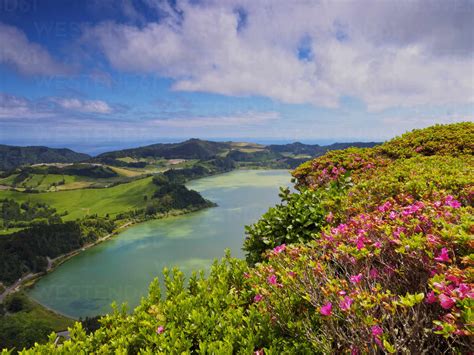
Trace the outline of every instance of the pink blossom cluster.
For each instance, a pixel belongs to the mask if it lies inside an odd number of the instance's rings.
[[[313,188],[317,188],[330,182],[338,180],[348,172],[355,173],[353,172],[363,173],[378,166],[385,165],[385,160],[381,158],[359,153],[342,151],[343,152],[332,152],[322,157],[313,160],[310,167],[305,169],[296,170],[293,175]]]
[[[403,309],[422,302],[430,314],[425,319],[428,327],[445,336],[469,336],[473,333],[466,320],[474,301],[473,267],[466,255],[473,248],[469,238],[459,238],[462,222],[459,212],[454,212],[462,207],[460,202],[451,195],[437,197],[436,201],[418,201],[407,195],[400,195],[383,203],[372,212],[360,214],[335,227],[328,226],[310,245],[288,246],[284,244],[273,249],[270,255],[269,264],[258,269],[261,273],[256,274],[256,291],[255,302],[265,301],[267,311],[275,310],[271,303],[276,291],[281,299],[284,292],[297,292],[314,307],[318,314],[327,322],[339,322],[342,318],[355,323],[357,314],[374,314],[371,322],[358,325],[367,330],[358,332],[361,338],[370,334],[377,347],[382,348],[393,335],[383,331],[386,326],[384,319],[390,319],[397,309]],[[264,277],[266,282],[257,281]]]

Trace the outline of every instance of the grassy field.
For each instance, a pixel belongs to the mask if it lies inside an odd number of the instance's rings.
[[[34,189],[40,191],[47,191],[68,190],[88,187],[95,182],[84,177],[67,175],[51,174],[32,174],[23,181],[17,184],[16,189],[21,190],[28,188]],[[0,184],[8,186],[14,186],[14,181],[13,181],[18,174],[14,174],[6,178],[0,180]]]
[[[133,170],[128,168],[116,167],[112,166],[108,166],[110,169],[114,171],[118,174],[122,176],[129,177],[133,177],[141,175],[144,175],[146,172],[142,170]]]
[[[72,319],[51,311],[36,302],[26,295],[25,295],[23,291],[20,291],[15,294],[16,297],[21,297],[23,301],[25,306],[25,310],[19,312],[12,315],[13,317],[18,316],[33,319],[40,319],[46,322],[48,326],[52,328],[56,331],[61,331],[66,329],[74,324],[75,320]]]
[[[85,189],[65,191],[37,193],[25,193],[8,190],[0,190],[0,199],[11,198],[18,202],[28,201],[37,202],[43,202],[57,209],[58,213],[68,212],[68,215],[63,218],[65,220],[73,220],[77,218],[81,218],[89,214],[97,214],[101,216],[108,214],[112,216],[119,213],[128,211],[132,209],[143,207],[144,195],[149,196],[154,192],[155,188],[151,181],[151,177],[146,178],[115,186],[110,188],[96,189]]]
[[[4,185],[8,185],[9,186],[13,184],[13,180],[19,175],[17,174],[12,174],[5,178],[0,178],[0,184]]]

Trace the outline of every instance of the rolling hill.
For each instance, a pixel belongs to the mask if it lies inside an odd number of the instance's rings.
[[[334,143],[335,144],[325,146],[304,144],[299,142],[281,145],[270,145],[266,146],[261,144],[238,142],[218,142],[196,139],[190,139],[180,143],[157,144],[141,147],[104,153],[93,159],[94,162],[122,166],[126,164],[123,159],[131,159],[136,160],[132,164],[139,164],[141,161],[149,159],[190,159],[207,160],[218,157],[222,158],[227,157],[242,165],[256,165],[265,167],[294,168],[307,159],[320,156],[331,150],[342,149],[350,147],[357,147],[361,148],[372,147],[378,144],[374,142]]]
[[[0,170],[6,171],[25,165],[44,163],[71,163],[78,162],[90,159],[90,156],[86,154],[76,152],[69,149],[59,149],[40,146],[32,146],[24,147],[16,146],[0,145]]]

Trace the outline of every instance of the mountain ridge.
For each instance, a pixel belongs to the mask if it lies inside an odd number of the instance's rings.
[[[274,160],[293,168],[305,158],[320,156],[330,150],[343,149],[350,147],[372,147],[381,143],[375,142],[362,142],[334,143],[329,145],[309,144],[298,142],[286,144],[273,144],[267,145],[255,143],[230,141],[220,142],[195,138],[191,138],[182,142],[174,143],[156,143],[148,145],[105,152],[93,157],[87,154],[78,152],[68,148],[52,148],[45,146],[15,146],[0,144],[0,170],[10,170],[26,165],[46,163],[73,163],[82,162],[103,163],[121,166],[125,164],[118,159],[128,157],[139,159],[155,158],[172,159],[188,159],[207,160],[218,157],[230,157],[236,161],[249,162],[257,162]]]

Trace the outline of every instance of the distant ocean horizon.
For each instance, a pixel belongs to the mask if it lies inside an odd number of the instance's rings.
[[[136,140],[132,140],[128,141],[124,140],[97,141],[95,140],[69,141],[47,140],[31,140],[25,141],[21,140],[0,140],[0,144],[16,146],[44,146],[52,148],[67,148],[77,152],[95,156],[105,152],[133,148],[160,143],[175,143],[182,142],[191,138],[197,138],[210,141],[223,142],[227,141],[256,143],[265,145],[276,144],[287,144],[297,142],[308,144],[329,145],[334,143],[357,142],[371,142],[374,140],[355,138],[323,139],[310,140],[306,139],[284,139],[233,137],[207,138],[193,137],[169,138],[157,137],[156,139]]]

